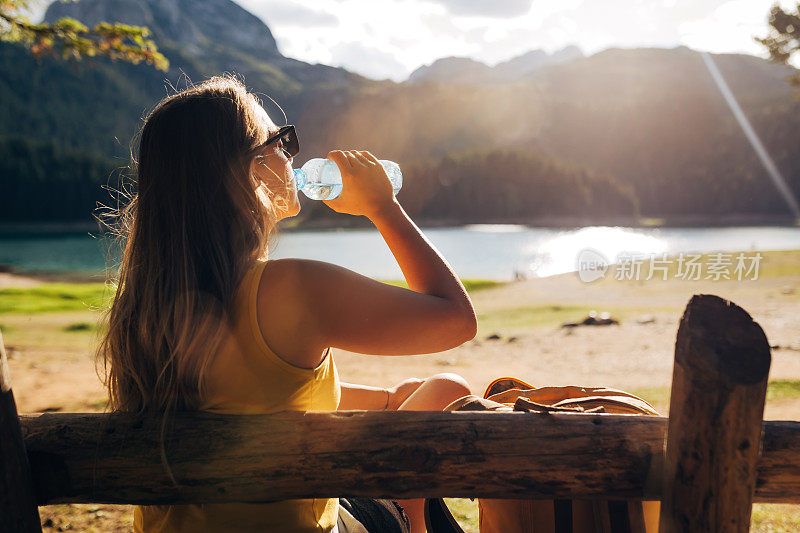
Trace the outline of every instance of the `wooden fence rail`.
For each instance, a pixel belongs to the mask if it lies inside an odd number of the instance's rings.
[[[264,415],[215,415],[185,414],[177,418],[166,448],[170,465],[181,486],[173,486],[160,461],[158,441],[159,421],[93,414],[45,414],[21,419],[40,505],[54,503],[153,503],[256,501],[292,498],[350,496],[395,497],[548,497],[661,499],[666,418],[628,415],[603,415],[470,412],[382,412],[378,411]],[[765,422],[765,448],[760,458],[756,498],[762,501],[800,503],[800,422]]]
[[[687,305],[677,334],[670,418],[622,415],[465,412],[326,412],[271,415],[217,415],[206,413],[180,413],[170,419],[163,450],[177,485],[163,468],[160,441],[160,419],[119,414],[47,414],[17,417],[2,351],[0,355],[0,447],[3,472],[0,483],[0,532],[40,532],[36,505],[69,502],[148,504],[259,501],[307,497],[366,496],[380,497],[609,498],[662,500],[661,531],[747,531],[752,501],[800,503],[800,421],[762,422],[770,357],[769,345],[762,330],[742,308],[713,295],[695,295]]]

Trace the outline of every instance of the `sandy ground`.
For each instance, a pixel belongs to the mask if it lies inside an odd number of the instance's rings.
[[[693,293],[712,293],[731,300],[746,309],[761,326],[774,348],[770,379],[800,380],[800,272],[796,275],[755,281],[691,282],[676,280],[653,282],[626,282],[609,279],[587,285],[572,274],[517,282],[473,293],[473,300],[479,315],[480,331],[475,339],[455,349],[432,355],[389,357],[366,356],[335,350],[334,355],[342,381],[387,386],[408,377],[423,377],[442,372],[455,372],[465,377],[479,394],[493,378],[507,375],[520,377],[538,386],[563,384],[600,385],[636,391],[668,388],[671,382],[674,343],[680,314]],[[15,395],[20,411],[65,410],[93,411],[101,407],[105,396],[90,352],[95,333],[48,334],[87,317],[76,312],[27,316],[4,315],[2,322],[14,329],[6,335]],[[586,314],[583,309],[609,310],[622,322],[618,325],[569,328],[559,327],[563,319],[578,320]],[[765,418],[799,419],[800,399],[769,403]],[[28,286],[38,281],[2,273],[0,286]],[[16,329],[33,328],[25,344],[14,343]],[[498,340],[486,339],[496,333]]]
[[[795,270],[756,281],[679,281],[623,282],[611,278],[588,284],[581,282],[574,274],[517,282],[473,293],[473,300],[479,315],[479,334],[474,340],[446,352],[421,356],[377,357],[334,351],[341,380],[387,387],[407,377],[423,377],[443,372],[455,372],[465,377],[478,395],[496,376],[517,376],[539,386],[563,384],[598,385],[625,389],[645,396],[667,415],[675,336],[683,308],[694,293],[714,293],[742,306],[762,326],[773,349],[770,380],[800,380],[800,264]],[[64,327],[75,322],[96,320],[98,316],[88,311],[34,315],[0,315],[0,321],[8,330],[5,336],[15,397],[20,412],[57,411],[98,411],[105,405],[105,393],[95,369],[91,348],[96,334],[92,331],[64,333]],[[47,531],[130,531],[131,507],[120,506],[50,506],[39,509]],[[796,396],[768,402],[764,418],[800,420],[800,397]],[[607,311],[620,320],[620,325],[568,328],[559,327],[563,320],[581,320],[588,310]],[[793,531],[800,521],[800,506],[756,507],[770,510],[789,522],[785,528],[775,526],[777,519],[769,518],[758,531]],[[0,273],[0,287],[35,285],[39,280]]]
[[[31,277],[5,272],[0,272],[0,290],[9,287],[30,287],[38,285],[42,283],[42,281]]]
[[[455,372],[465,377],[477,393],[482,393],[492,379],[502,376],[518,376],[537,386],[565,384],[612,387],[635,391],[670,387],[675,339],[682,310],[693,294],[716,294],[742,306],[763,328],[771,345],[780,345],[774,350],[770,379],[800,380],[800,275],[760,281],[712,282],[696,283],[677,281],[642,283],[607,280],[593,284],[582,283],[573,273],[559,276],[518,282],[474,294],[473,300],[480,317],[502,316],[507,310],[552,304],[564,307],[586,305],[600,312],[606,309],[619,309],[620,325],[567,328],[560,327],[560,322],[527,327],[522,324],[505,327],[493,318],[493,327],[481,327],[476,339],[450,351],[426,356],[376,358],[337,351],[335,356],[342,380],[383,386],[408,376],[422,377],[440,372]],[[800,399],[768,403],[765,419],[796,419],[800,417]],[[654,400],[662,411],[666,411],[667,403]],[[576,320],[584,316],[579,313],[569,319]],[[500,339],[488,340],[495,333]]]

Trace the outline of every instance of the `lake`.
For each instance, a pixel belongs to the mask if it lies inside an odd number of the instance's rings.
[[[619,254],[675,254],[683,252],[756,251],[800,249],[800,227],[771,226],[709,228],[638,228],[599,226],[568,229],[539,228],[516,225],[471,225],[462,227],[425,229],[425,233],[461,277],[506,280],[519,276],[545,276],[576,270],[576,259],[583,250],[592,249],[612,262]],[[328,261],[378,279],[402,279],[402,275],[380,234],[374,229],[349,229],[345,230],[285,231],[279,238],[272,257],[296,257]],[[0,263],[22,271],[100,274],[105,269],[108,242],[85,233],[57,233],[0,231]]]

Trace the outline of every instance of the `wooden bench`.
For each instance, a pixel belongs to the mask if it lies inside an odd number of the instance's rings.
[[[0,340],[0,448],[4,470],[0,482],[0,532],[41,532],[37,505],[64,503],[169,504],[275,500],[289,498],[353,496],[400,498],[423,497],[558,498],[662,500],[661,531],[747,531],[753,502],[800,503],[800,421],[762,421],[771,354],[763,329],[740,307],[713,295],[694,295],[684,311],[677,337],[669,419],[626,415],[459,412],[317,412],[274,415],[220,415],[182,412],[171,419],[163,446],[177,485],[163,466],[159,443],[160,419],[117,414],[53,413],[17,416],[4,352]]]

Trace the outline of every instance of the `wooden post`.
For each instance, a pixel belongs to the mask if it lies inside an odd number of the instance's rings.
[[[4,344],[0,332],[0,460],[2,464],[0,476],[0,531],[7,533],[42,533],[41,524],[30,470],[12,389]]]
[[[681,319],[677,336],[668,429],[660,526],[661,533],[684,532],[736,532],[749,530],[768,376],[771,359],[769,344],[761,327],[739,306],[713,295],[695,295],[690,300]]]

